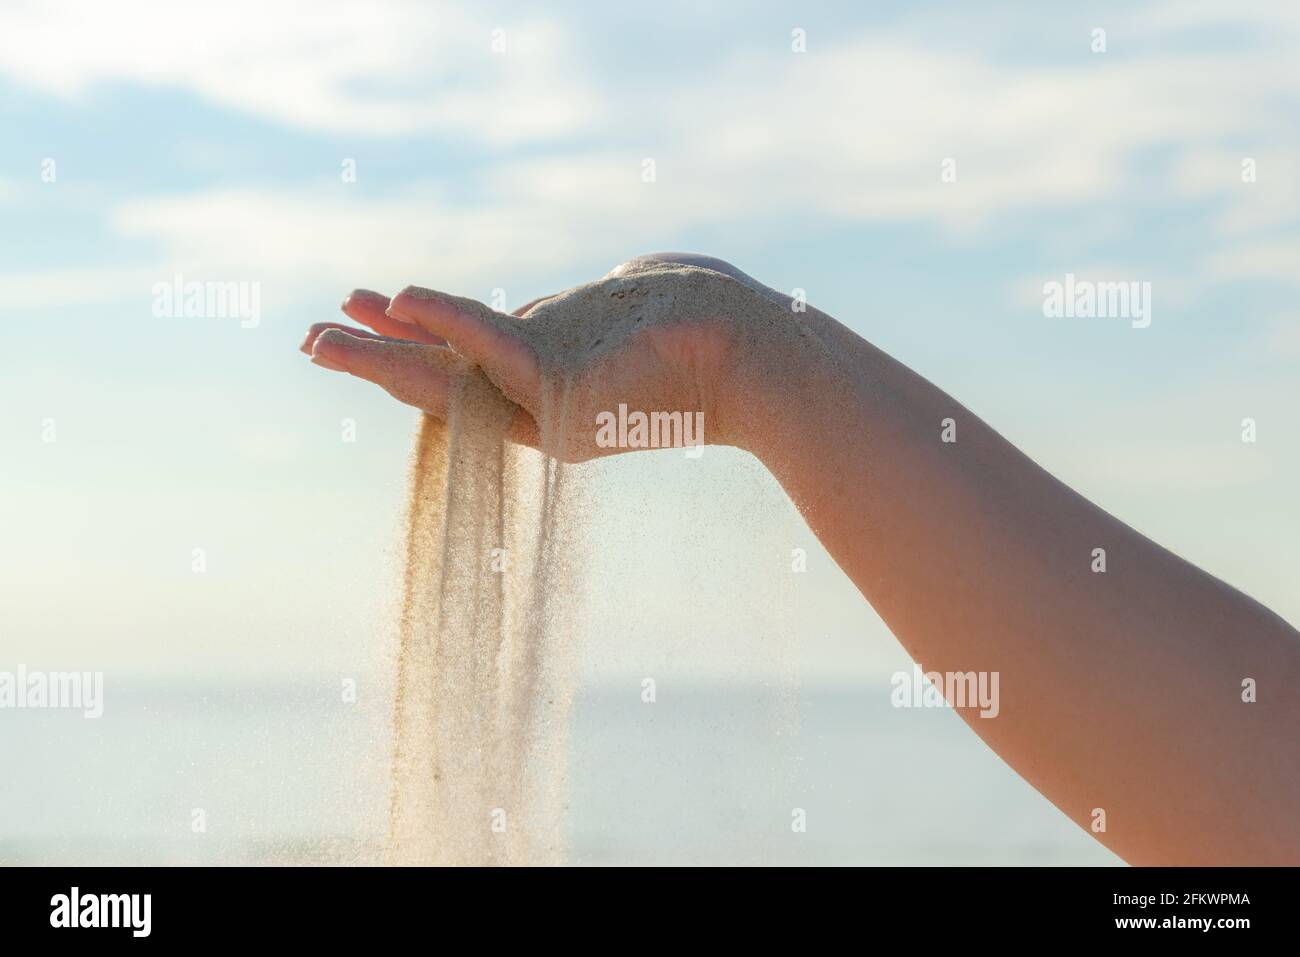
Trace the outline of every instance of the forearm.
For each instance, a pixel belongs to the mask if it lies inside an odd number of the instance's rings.
[[[988,744],[1076,822],[1088,828],[1098,807],[1107,813],[1101,840],[1132,863],[1300,862],[1300,763],[1296,744],[1300,739],[1300,639],[1292,628],[1257,603],[1156,545],[1056,480],[949,396],[825,316],[810,314],[803,332],[778,346],[790,373],[780,380],[756,374],[744,444],[771,468],[819,538],[912,655],[929,672],[998,672],[1001,701],[997,717],[981,718],[977,707],[960,713]],[[1242,681],[1258,682],[1258,702],[1242,702]],[[1096,548],[1106,549],[1106,572],[1093,571]]]

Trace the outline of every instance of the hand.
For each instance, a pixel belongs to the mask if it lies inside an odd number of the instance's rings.
[[[742,332],[758,331],[740,320],[757,312],[783,313],[780,296],[721,261],[683,254],[662,254],[631,259],[597,281],[530,303],[510,315],[496,312],[479,302],[410,286],[391,300],[369,291],[356,291],[343,303],[343,312],[373,332],[328,322],[312,326],[302,347],[318,365],[374,381],[401,401],[445,418],[456,377],[477,365],[517,407],[509,436],[515,441],[539,448],[544,404],[558,411],[562,381],[568,379],[563,446],[546,450],[569,462],[630,450],[608,442],[612,430],[598,428],[625,413],[677,413],[703,425],[703,442],[740,445],[735,411],[743,385],[737,372]]]

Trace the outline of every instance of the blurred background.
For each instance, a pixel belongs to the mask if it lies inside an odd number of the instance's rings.
[[[555,4],[47,2],[5,1],[0,22],[0,667],[104,672],[104,714],[0,708],[0,863],[372,862],[383,834],[398,532],[415,414],[373,387],[314,368],[296,350],[309,323],[330,319],[353,286],[390,292],[414,282],[513,307],[599,275],[634,254],[671,248],[713,254],[829,312],[954,395],[1058,476],[1130,524],[1294,621],[1300,620],[1296,550],[1300,333],[1300,11],[1291,2],[1049,5],[936,3]],[[713,447],[697,460],[672,451],[618,457],[590,470],[589,542],[571,751],[570,857],[587,863],[1120,863],[1001,763],[951,711],[890,707],[890,676],[912,664],[756,461]],[[1042,286],[1065,277],[1152,283],[1151,323],[1044,317]],[[175,283],[236,284],[248,309],[196,315],[158,304]],[[794,808],[806,811],[807,833],[791,831]]]

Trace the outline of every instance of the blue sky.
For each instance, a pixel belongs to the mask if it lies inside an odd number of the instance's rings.
[[[367,385],[325,375],[293,351],[309,322],[332,318],[349,288],[425,284],[487,299],[499,287],[510,306],[598,275],[628,256],[661,248],[707,252],[808,299],[944,387],[1069,483],[1135,526],[1298,621],[1295,548],[1300,335],[1300,15],[1290,3],[1044,4],[599,4],[509,5],[224,3],[203,14],[178,3],[19,3],[0,9],[0,445],[1,449],[0,654],[34,666],[259,675],[382,665],[382,622],[413,415]],[[661,454],[602,465],[591,622],[592,671],[637,671],[671,655],[699,673],[791,668],[810,675],[880,674],[906,661],[854,589],[819,552],[804,579],[788,575],[789,549],[813,543],[762,471],[737,454],[713,450],[698,464]],[[1139,331],[1124,321],[1044,318],[1041,287],[1065,274],[1153,283],[1153,324]],[[180,274],[193,281],[260,283],[262,320],[154,317],[152,286]],[[1258,442],[1240,442],[1244,417],[1258,420]],[[205,575],[191,572],[193,547],[209,556]],[[357,442],[340,442],[342,420],[357,422]],[[771,521],[754,522],[756,500],[770,504]],[[943,160],[955,160],[956,182],[940,181]],[[1257,180],[1242,182],[1242,159],[1255,160]],[[791,50],[794,29],[806,32],[806,53]]]

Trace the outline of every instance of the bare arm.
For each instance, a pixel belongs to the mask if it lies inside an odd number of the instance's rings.
[[[444,415],[448,391],[446,344],[486,371],[518,405],[518,441],[535,441],[538,365],[526,322],[564,322],[568,302],[607,303],[611,329],[628,329],[626,339],[574,362],[584,403],[574,421],[590,423],[590,411],[636,398],[659,408],[700,408],[713,418],[712,439],[748,449],[768,466],[797,504],[809,525],[910,653],[929,672],[997,672],[1000,695],[995,718],[967,706],[958,712],[994,750],[1061,810],[1132,864],[1300,864],[1300,634],[1269,610],[1142,536],[1050,475],[950,397],[828,316],[813,310],[792,316],[789,299],[720,261],[681,253],[633,259],[604,279],[522,308],[520,320],[445,294],[412,288],[394,299],[356,294],[343,309],[382,335],[319,325],[303,345],[317,363],[380,383],[402,401]],[[659,320],[627,315],[630,288],[667,304]],[[561,454],[580,459],[598,454],[581,427]],[[1243,700],[1246,678],[1257,683],[1257,701]],[[1106,552],[1106,571],[1094,571],[1094,548]],[[698,309],[702,288],[719,312]],[[661,272],[666,263],[698,268],[677,274]],[[1105,814],[1105,831],[1092,828],[1097,811]]]
[[[978,706],[960,709],[964,719],[997,753],[1074,821],[1091,831],[1095,808],[1104,811],[1106,830],[1094,835],[1131,864],[1296,864],[1300,856],[1300,634],[1265,607],[1152,542],[1054,478],[942,391],[829,318],[813,315],[814,339],[783,343],[790,380],[742,374],[755,425],[743,442],[770,467],[818,537],[926,672],[999,672],[1000,709],[995,718],[980,718]],[[1243,680],[1255,679],[1258,701],[1243,702]],[[1096,548],[1105,549],[1105,573],[1094,571]]]

